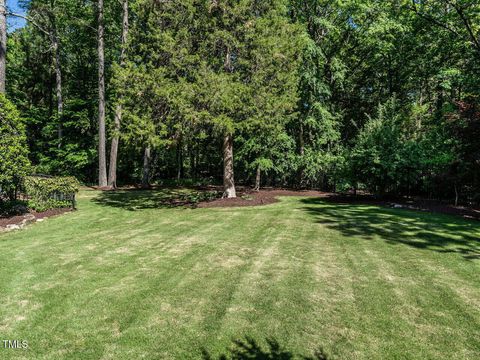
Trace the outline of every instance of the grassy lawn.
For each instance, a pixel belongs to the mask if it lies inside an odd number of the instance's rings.
[[[28,340],[28,350],[0,348],[0,358],[57,359],[182,359],[231,357],[243,359],[480,359],[480,223],[448,216],[361,205],[338,205],[311,198],[282,198],[281,202],[263,207],[202,209],[176,208],[157,206],[169,193],[140,191],[105,193],[84,190],[79,197],[79,211],[32,225],[25,230],[0,235],[0,339]]]

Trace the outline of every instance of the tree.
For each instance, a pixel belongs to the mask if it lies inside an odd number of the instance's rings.
[[[115,123],[114,127],[114,131],[111,143],[110,158],[108,182],[108,186],[115,188],[117,179],[117,161],[118,153],[119,135],[122,118],[122,106],[120,99],[116,107],[114,118]],[[122,31],[120,61],[120,67],[124,68],[126,64],[126,52],[128,35],[129,25],[129,5],[128,0],[122,0],[123,8]]]
[[[104,5],[103,0],[98,0],[98,154],[99,168],[98,185],[101,187],[106,187],[108,183],[107,178],[106,151],[105,112],[106,110],[105,99],[105,55],[104,32]]]
[[[6,62],[7,40],[7,20],[6,16],[7,12],[5,0],[0,0],[0,94],[4,94],[6,89]]]
[[[52,0],[42,3],[35,1],[29,3],[29,16],[8,12],[8,15],[25,19],[27,21],[43,34],[46,35],[51,44],[51,49],[53,53],[53,61],[55,72],[56,93],[57,101],[57,121],[58,147],[60,148],[62,144],[63,130],[62,120],[63,122],[64,103],[63,96],[61,55],[59,33],[58,35],[57,14],[61,12],[64,7],[64,4],[59,4],[56,0]]]
[[[19,113],[13,104],[6,98],[4,94],[0,94],[0,136],[1,140],[0,145],[0,193],[6,194],[11,200],[15,199],[17,190],[23,178],[27,173],[29,168],[28,151],[26,141],[25,127]]]
[[[480,27],[478,26],[480,19],[480,5],[477,1],[471,0],[424,0],[420,1],[404,1],[406,7],[422,18],[436,26],[452,34],[466,43],[470,44],[471,48],[476,52],[476,56],[480,58]]]
[[[292,111],[296,97],[296,62],[300,35],[296,26],[289,21],[287,3],[283,1],[275,1],[268,3],[262,3],[246,1],[221,4],[213,3],[199,12],[205,15],[203,33],[198,35],[209,40],[199,42],[200,61],[197,79],[201,93],[198,109],[223,139],[223,180],[225,197],[236,197],[233,154],[235,134],[248,127],[262,130],[262,124],[281,121]],[[279,32],[283,35],[280,39]]]
[[[415,128],[408,128],[408,116],[402,113],[396,99],[392,98],[384,104],[379,105],[376,116],[370,118],[359,133],[356,143],[351,153],[350,162],[353,183],[359,182],[365,184],[368,190],[377,194],[393,193],[397,194],[417,184],[422,172],[423,156],[421,144],[421,138]]]

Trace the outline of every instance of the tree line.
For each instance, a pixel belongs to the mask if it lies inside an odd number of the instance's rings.
[[[250,185],[257,189],[264,185],[322,189],[331,191],[364,190],[378,194],[416,195],[478,203],[480,199],[480,114],[479,103],[480,71],[480,4],[474,0],[175,0],[118,0],[32,0],[22,2],[27,14],[12,14],[0,0],[0,89],[20,112],[25,130],[30,172],[76,176],[85,183],[95,183],[104,188],[141,181],[144,185],[169,180],[224,184],[224,196],[236,197],[235,184]],[[26,26],[6,34],[6,17],[19,16],[27,20]]]

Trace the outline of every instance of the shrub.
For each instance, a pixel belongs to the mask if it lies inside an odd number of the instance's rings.
[[[22,215],[28,212],[28,206],[26,202],[24,201],[18,200],[14,200],[12,201],[0,202],[0,217],[9,217],[18,215]]]
[[[370,117],[356,139],[356,143],[350,154],[350,167],[351,183],[363,183],[369,191],[382,195],[386,193],[396,193],[404,189],[408,189],[419,182],[422,169],[422,161],[424,157],[421,147],[421,134],[408,130],[408,118],[398,110],[398,106],[394,98],[383,105],[379,105],[376,118]]]
[[[15,200],[18,187],[21,183],[23,177],[27,174],[29,166],[27,146],[26,142],[25,127],[19,113],[13,104],[2,94],[0,94],[0,202],[2,197],[7,197],[11,200]]]
[[[55,208],[71,207],[75,208],[75,195],[78,191],[80,185],[78,181],[75,177],[55,177],[27,176],[24,181],[24,190],[28,200],[29,208],[39,211],[44,211]]]
[[[198,191],[200,192],[195,191],[195,192],[183,194],[180,197],[181,200],[195,207],[201,202],[210,201],[214,200],[221,197],[222,193],[217,191]]]

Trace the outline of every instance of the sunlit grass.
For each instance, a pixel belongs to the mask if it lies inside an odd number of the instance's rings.
[[[165,197],[176,196],[174,190],[107,193],[81,191],[78,211],[33,225],[22,231],[0,235],[0,339],[28,340],[29,349],[0,349],[0,358],[57,359],[69,358],[94,359],[162,359],[217,358],[222,355],[242,359],[263,358],[394,359],[476,359],[480,357],[480,223],[453,217],[359,205],[338,205],[311,198],[283,198],[281,202],[263,207],[200,209],[164,207]]]

